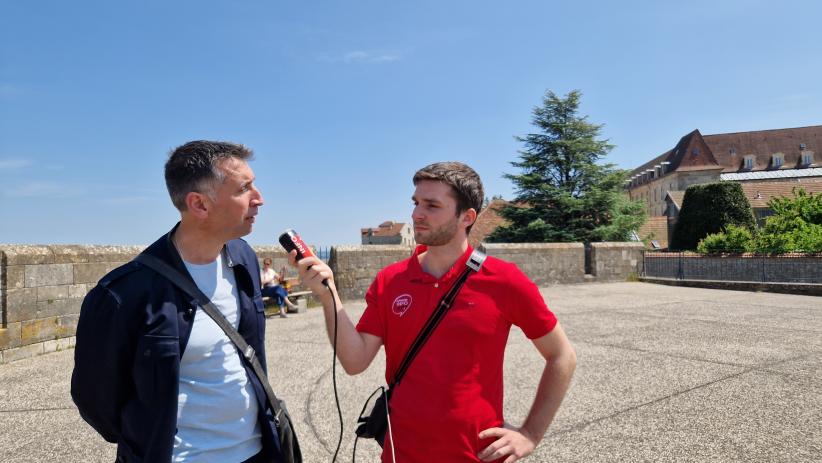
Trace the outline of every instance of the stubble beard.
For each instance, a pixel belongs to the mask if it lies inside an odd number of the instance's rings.
[[[447,244],[453,239],[457,232],[457,220],[455,217],[453,220],[435,229],[432,229],[423,234],[417,233],[415,231],[415,239],[418,244],[429,246],[441,246]]]

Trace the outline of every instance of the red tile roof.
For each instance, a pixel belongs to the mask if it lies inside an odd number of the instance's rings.
[[[659,243],[661,248],[668,248],[668,231],[667,216],[655,216],[650,218],[639,228],[638,233],[640,239],[644,239],[655,240]]]
[[[399,235],[405,223],[398,223],[391,221],[387,221],[382,223],[376,228],[361,228],[361,235],[365,236],[370,232],[372,236],[386,237]]]
[[[675,171],[722,169],[724,173],[743,171],[745,156],[754,155],[753,171],[775,169],[772,165],[772,154],[781,153],[785,156],[781,169],[793,169],[807,166],[801,166],[801,144],[805,144],[805,150],[814,152],[814,162],[811,166],[822,166],[822,125],[815,126],[708,135],[702,135],[699,130],[695,130],[681,138],[675,147],[633,170],[632,174],[640,174],[664,162],[669,162],[666,172]]]
[[[509,203],[501,199],[493,199],[490,203],[479,215],[469,235],[469,242],[472,247],[476,247],[492,232],[498,227],[507,223],[497,212],[503,206]]]
[[[791,169],[800,167],[801,157],[800,144],[805,144],[806,150],[815,152],[814,165],[819,165],[822,161],[822,126],[807,127],[708,135],[704,137],[709,146],[723,168],[723,172],[735,172],[742,169],[745,155],[755,155],[753,170],[762,170],[773,168],[771,164],[772,155],[778,153],[784,153],[783,169]]]
[[[745,195],[748,199],[752,208],[766,208],[769,200],[776,197],[786,197],[790,198],[794,197],[793,188],[803,189],[808,193],[818,194],[822,192],[822,182],[745,182],[741,184]]]

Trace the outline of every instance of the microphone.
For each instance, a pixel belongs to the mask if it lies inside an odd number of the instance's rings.
[[[279,237],[278,241],[288,254],[293,250],[297,250],[296,261],[306,257],[315,257],[315,255],[311,249],[293,229],[286,229]],[[322,283],[328,288],[328,279],[323,279]]]

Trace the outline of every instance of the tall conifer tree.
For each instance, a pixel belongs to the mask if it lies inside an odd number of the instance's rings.
[[[629,171],[616,169],[613,164],[599,164],[613,147],[605,140],[599,140],[601,126],[589,123],[586,116],[577,115],[581,93],[573,90],[563,99],[549,90],[543,98],[542,105],[534,108],[532,121],[539,131],[516,139],[524,144],[524,149],[519,152],[520,161],[511,162],[523,173],[504,175],[515,184],[516,199],[512,203],[500,209],[499,214],[509,221],[508,225],[496,229],[487,239],[493,242],[585,242],[629,239],[630,232],[637,229],[646,220],[642,202],[629,200],[623,188]]]

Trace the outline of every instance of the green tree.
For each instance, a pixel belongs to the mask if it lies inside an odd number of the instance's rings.
[[[520,160],[510,163],[522,173],[504,175],[515,184],[516,197],[513,203],[501,208],[498,213],[510,223],[496,229],[487,239],[493,242],[585,242],[607,240],[628,240],[631,231],[636,230],[646,219],[642,202],[629,200],[623,189],[629,171],[616,169],[613,165],[599,163],[613,147],[605,140],[598,139],[602,126],[589,123],[587,117],[578,115],[581,93],[573,90],[563,99],[549,90],[543,98],[542,105],[534,108],[532,122],[538,131],[516,139],[525,145],[519,153]]]
[[[671,250],[695,250],[699,242],[708,235],[720,233],[730,225],[738,225],[753,231],[755,227],[755,222],[750,204],[745,196],[740,184],[733,182],[718,182],[689,186],[685,193],[681,210],[675,226],[670,245]]]
[[[709,253],[718,253],[722,252],[729,253],[743,253],[753,250],[754,244],[754,237],[749,229],[741,226],[729,224],[723,232],[708,235],[700,241],[697,247],[697,251],[704,254]]]
[[[723,252],[740,252],[751,251],[770,254],[779,254],[791,252],[822,252],[822,194],[808,194],[802,189],[795,189],[793,198],[781,197],[774,198],[767,204],[775,214],[767,218],[764,227],[751,234],[748,228],[728,224],[721,233],[710,234],[700,241],[697,250],[702,253]]]
[[[814,194],[807,194],[804,189],[794,189],[794,198],[778,197],[770,200],[768,204],[775,214],[767,218],[764,228],[760,232],[755,241],[756,251],[766,253],[805,252],[822,252],[822,193]]]

